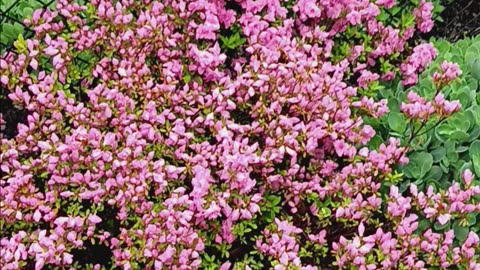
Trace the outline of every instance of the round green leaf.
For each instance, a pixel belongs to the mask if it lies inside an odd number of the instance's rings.
[[[419,221],[417,229],[417,233],[422,233],[429,228],[431,228],[431,221],[428,219],[423,219]]]
[[[400,106],[398,100],[395,98],[393,97],[388,99],[388,107],[390,111],[390,112],[394,112],[399,113],[400,111]]]
[[[450,43],[445,40],[440,40],[435,43],[435,46],[438,50],[440,54],[444,54],[448,52],[449,51],[451,47]]]
[[[467,221],[470,226],[477,224],[476,223],[477,218],[476,220],[476,218],[478,214],[478,212],[476,213],[471,213],[467,215]]]
[[[475,105],[473,106],[469,108],[468,107],[468,111],[472,113],[473,117],[475,120],[476,125],[479,125],[480,127],[480,107],[479,105]]]
[[[27,7],[23,9],[23,14],[24,18],[31,18],[32,15],[34,11],[31,7]]]
[[[470,157],[477,177],[480,177],[480,140],[475,140],[471,145],[469,152]]]
[[[479,137],[480,137],[480,126],[475,126],[475,127],[470,133],[470,135],[467,141],[470,142],[474,141],[475,140]]]
[[[456,239],[462,242],[465,241],[469,232],[469,228],[464,226],[459,225],[459,221],[455,221],[453,224],[453,228],[455,237]]]
[[[433,157],[430,153],[424,152],[415,152],[409,157],[410,161],[409,163],[406,167],[414,178],[416,179],[420,179],[428,173],[432,167],[433,163]]]
[[[472,62],[471,67],[471,73],[474,78],[478,80],[480,80],[480,58],[477,58]]]
[[[443,173],[442,169],[438,166],[432,166],[432,167],[429,173],[426,178],[438,181],[442,178],[443,174]]]
[[[462,142],[467,140],[469,138],[469,134],[467,132],[458,130],[450,134],[450,139],[458,142]]]
[[[439,162],[446,154],[445,148],[443,147],[438,147],[431,151],[432,156],[435,163]]]
[[[389,116],[387,122],[388,120],[388,124],[391,129],[399,133],[403,133],[405,130],[407,125],[406,122],[405,118],[402,113],[391,112]]]

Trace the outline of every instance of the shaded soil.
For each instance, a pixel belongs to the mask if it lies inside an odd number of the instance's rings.
[[[444,22],[435,22],[435,26],[428,35],[428,37],[444,38],[452,42],[453,42],[466,37],[472,37],[480,34],[480,0],[453,0],[453,2],[449,4],[445,4],[445,10],[440,15]]]
[[[5,122],[5,129],[0,131],[0,138],[10,139],[14,137],[18,134],[17,125],[19,123],[27,123],[27,112],[24,110],[16,108],[11,101],[7,96],[8,93],[6,89],[0,87],[0,114],[2,114],[3,119]]]

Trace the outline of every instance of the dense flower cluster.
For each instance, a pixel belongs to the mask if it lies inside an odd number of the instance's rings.
[[[400,70],[403,76],[403,80],[402,81],[404,85],[412,85],[418,82],[417,74],[425,69],[433,60],[437,55],[438,53],[431,42],[426,44],[422,44],[415,47],[412,54],[407,58],[406,62],[402,63],[400,67]]]
[[[420,3],[418,8],[414,9],[413,13],[415,16],[417,26],[418,30],[424,33],[429,32],[430,32],[433,27],[434,23],[432,19],[432,16],[433,4],[424,0],[420,0]]]
[[[411,91],[407,95],[408,103],[402,102],[400,109],[409,117],[413,119],[419,119],[425,121],[432,117],[434,115],[445,117],[449,116],[456,111],[460,110],[460,102],[456,100],[452,101],[445,100],[443,93],[438,93],[435,97],[433,101],[426,101],[426,99],[421,97],[416,93]]]
[[[65,0],[59,0],[55,11],[36,11],[30,21],[35,31],[35,38],[16,42],[16,51],[7,53],[0,58],[1,85],[9,91],[8,98],[28,114],[24,123],[18,124],[18,135],[1,140],[0,168],[2,172],[0,215],[5,228],[0,243],[1,269],[52,266],[97,269],[112,267],[127,269],[190,269],[213,264],[213,268],[228,269],[242,266],[260,269],[314,269],[325,266],[395,269],[461,264],[471,269],[478,269],[478,236],[472,232],[465,241],[452,246],[452,235],[417,230],[416,220],[421,215],[443,222],[472,211],[478,189],[467,172],[464,177],[468,183],[462,191],[456,184],[446,194],[418,193],[411,198],[403,197],[393,185],[387,199],[380,189],[390,178],[396,165],[409,162],[399,140],[391,138],[373,149],[367,145],[377,132],[362,119],[367,115],[377,118],[388,112],[387,101],[369,97],[379,80],[393,80],[400,69],[407,83],[416,83],[416,73],[425,68],[437,54],[431,44],[420,45],[400,64],[409,49],[408,40],[413,36],[414,24],[396,29],[377,20],[381,9],[394,7],[396,1],[338,0],[266,1],[206,1],[94,0],[84,6]],[[365,36],[347,44],[346,56],[336,46],[349,29],[366,29]],[[409,117],[422,117],[424,99],[411,94],[408,102],[423,105],[404,106]],[[458,103],[445,101],[440,93],[431,113],[454,113]],[[108,250],[105,265],[81,255],[84,249],[91,253],[102,248]],[[376,64],[380,60],[393,63],[391,69],[383,70]],[[442,204],[441,212],[429,213],[428,209]]]
[[[410,186],[411,197],[403,197],[399,192],[397,187],[391,186],[386,214],[393,218],[392,232],[385,232],[381,227],[369,235],[365,236],[365,226],[360,223],[356,237],[350,240],[342,236],[338,243],[333,244],[334,251],[342,254],[338,262],[340,267],[347,266],[353,266],[357,269],[392,269],[399,265],[399,261],[409,269],[424,269],[428,265],[437,265],[444,269],[459,264],[467,265],[467,269],[478,269],[480,265],[477,260],[472,260],[475,255],[475,250],[480,243],[479,235],[470,231],[462,246],[451,248],[455,236],[453,229],[442,233],[435,233],[429,228],[421,234],[415,234],[419,227],[419,215],[414,213],[422,212],[428,218],[434,217],[440,225],[445,225],[453,217],[464,217],[469,214],[480,210],[480,203],[472,198],[480,194],[480,186],[471,187],[473,176],[470,170],[466,170],[463,175],[464,190],[457,182],[444,193],[435,193],[430,185],[427,193],[419,192],[414,184]],[[400,246],[404,249],[399,250],[394,247]],[[376,246],[382,253],[377,253]],[[420,259],[422,256],[425,260]]]
[[[445,61],[441,64],[440,69],[441,69],[441,73],[435,72],[432,77],[434,82],[440,87],[449,83],[460,76],[462,72],[459,67],[458,64]]]

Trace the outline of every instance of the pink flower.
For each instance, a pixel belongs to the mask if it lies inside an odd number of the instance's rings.
[[[335,150],[338,156],[341,157],[346,153],[348,146],[345,142],[344,140],[336,140],[334,143]]]
[[[441,64],[441,73],[435,72],[433,75],[433,81],[440,87],[449,83],[462,74],[462,72],[459,67],[458,64],[445,61]]]
[[[425,0],[421,0],[419,5],[418,8],[414,9],[413,12],[416,18],[417,27],[420,31],[425,33],[430,31],[433,27],[432,12],[433,8],[433,4],[430,2],[426,2]]]
[[[468,169],[467,169],[463,172],[462,177],[462,178],[464,182],[465,186],[469,187],[470,186],[472,182],[474,177],[472,172]]]
[[[97,224],[101,222],[102,220],[101,218],[94,214],[92,214],[88,216],[88,221],[92,223],[93,224]]]
[[[358,83],[360,87],[365,88],[366,88],[372,83],[378,80],[380,77],[378,74],[370,72],[371,71],[366,70],[362,70],[361,73],[360,77],[357,80]]]
[[[357,11],[354,10],[350,12],[346,15],[346,20],[353,26],[361,23],[361,14]]]
[[[220,26],[219,21],[216,15],[207,12],[205,18],[206,16],[206,19],[204,23],[199,26],[196,30],[196,38],[199,39],[215,40],[216,38],[215,31],[219,30]]]
[[[388,8],[392,8],[396,4],[396,0],[377,0],[375,3],[380,6],[385,6],[383,7],[390,9]]]
[[[406,62],[402,63],[400,66],[400,70],[403,76],[402,84],[406,85],[410,85],[415,84],[418,80],[416,73],[424,70],[433,60],[437,55],[438,53],[431,42],[426,44],[422,44],[417,46],[413,49],[413,54],[408,57]]]
[[[440,214],[437,218],[438,222],[442,225],[445,225],[449,220],[450,222],[451,215],[449,214]]]
[[[231,263],[228,261],[224,263],[220,266],[220,270],[229,270],[231,266]]]

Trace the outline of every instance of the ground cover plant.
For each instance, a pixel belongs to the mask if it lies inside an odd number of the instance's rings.
[[[401,193],[409,188],[410,183],[414,183],[418,189],[425,191],[429,188],[436,190],[447,190],[461,175],[467,169],[480,177],[480,125],[479,89],[478,84],[480,77],[480,37],[468,38],[451,44],[445,40],[432,40],[440,56],[420,75],[418,84],[409,88],[407,92],[401,82],[394,81],[388,85],[387,89],[379,92],[380,96],[389,100],[390,112],[381,120],[372,122],[373,128],[379,132],[376,136],[387,137],[391,136],[398,137],[403,145],[409,143],[410,152],[408,156],[410,160],[409,164],[396,168],[405,175],[399,185],[399,189]],[[409,91],[432,99],[442,78],[437,71],[448,68],[458,77],[445,86],[442,92],[451,99],[459,100],[462,109],[450,118],[443,117],[430,119],[424,123],[425,128],[412,140],[411,135],[418,129],[405,114],[406,108],[402,103],[406,102]],[[433,226],[438,231],[454,230],[455,238],[463,241],[471,230],[477,233],[480,229],[480,224],[477,220],[478,212],[464,213],[461,219],[452,220],[448,218],[443,221],[428,219],[419,220],[421,227],[425,228]],[[445,61],[454,61],[455,65],[445,63]],[[450,213],[446,212],[447,218]]]
[[[422,96],[433,98],[437,89],[438,79],[434,74],[445,67],[445,61],[455,62],[458,66],[450,66],[461,71],[459,77],[443,88],[443,93],[451,99],[458,100],[461,105],[461,110],[451,117],[437,120],[426,123],[426,130],[412,142],[410,148],[412,152],[408,155],[417,157],[418,162],[411,162],[401,170],[407,178],[416,180],[415,184],[425,187],[432,184],[446,189],[451,184],[451,180],[459,177],[461,173],[468,168],[478,176],[480,176],[478,140],[480,136],[480,97],[478,85],[480,77],[480,37],[468,38],[454,43],[450,43],[444,40],[433,40],[434,45],[438,49],[439,55],[435,61],[420,75],[419,84],[407,89]],[[408,142],[411,131],[404,115],[402,115],[401,103],[405,101],[407,93],[400,82],[394,82],[387,87],[395,91],[381,91],[379,96],[389,99],[390,112],[386,117],[387,121],[378,121],[387,132],[383,137],[396,136],[404,143]],[[403,181],[403,186],[407,187],[410,181]],[[380,126],[373,127],[380,132]],[[425,164],[424,169],[420,168]]]
[[[480,210],[480,188],[474,165],[461,167],[458,174],[450,175],[446,186],[401,185],[411,176],[419,180],[431,170],[414,144],[433,123],[450,121],[465,104],[462,96],[449,95],[450,87],[477,68],[473,63],[468,72],[452,62],[442,62],[431,78],[417,77],[439,54],[433,43],[416,44],[412,38],[416,31],[426,33],[433,28],[433,5],[426,1],[412,1],[396,12],[395,0],[212,1],[112,1],[94,0],[84,5],[65,0],[58,1],[54,9],[35,10],[27,23],[33,27],[36,36],[16,39],[13,50],[2,55],[0,62],[1,99],[25,114],[25,120],[0,142],[1,223],[0,262],[3,269],[192,269],[414,269],[479,269],[479,237],[476,229],[466,226]],[[410,87],[433,79],[433,93],[417,92]],[[396,111],[390,94],[402,99]]]
[[[34,10],[41,8],[49,4],[53,9],[55,5],[55,1],[43,2],[40,0],[3,0],[0,4],[0,13],[1,17],[0,22],[0,31],[3,35],[0,35],[0,52],[3,53],[7,47],[11,46],[18,36],[20,34],[26,35],[28,31],[24,26],[23,19],[28,18],[32,16]]]

